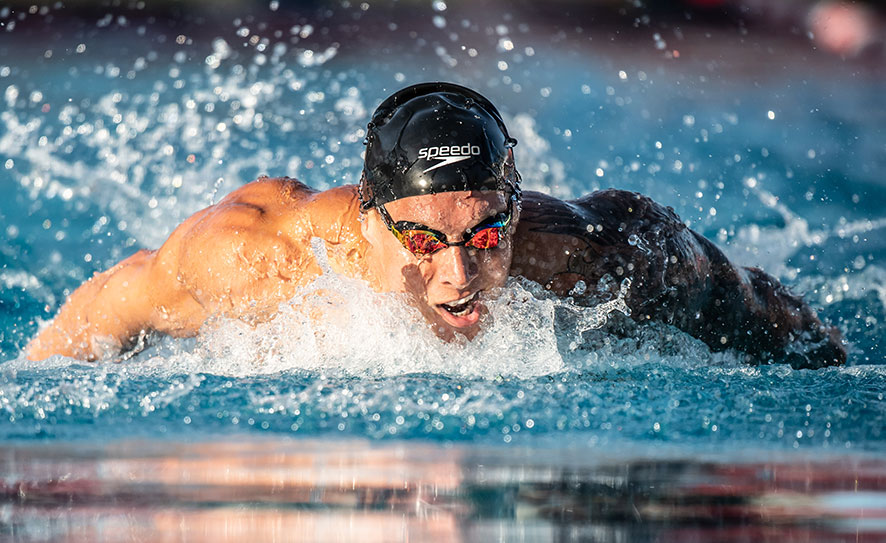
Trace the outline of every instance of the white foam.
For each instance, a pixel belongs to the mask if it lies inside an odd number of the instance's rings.
[[[566,371],[576,362],[565,363],[563,353],[587,365],[584,334],[603,325],[612,311],[626,311],[623,296],[597,307],[581,307],[567,300],[545,295],[542,286],[517,278],[491,294],[481,334],[472,341],[461,338],[449,343],[437,337],[404,294],[376,293],[364,283],[327,271],[280,307],[280,313],[270,321],[253,326],[237,319],[220,319],[207,324],[194,342],[169,338],[119,364],[101,364],[104,370],[121,373],[182,375],[204,373],[229,376],[244,376],[303,370],[329,375],[390,376],[417,373],[494,379],[512,377],[526,378]],[[46,369],[67,367],[72,361],[59,356],[35,364],[22,359],[8,363],[7,369]],[[617,349],[616,343],[603,345],[610,351],[596,358],[609,364]],[[649,362],[641,356],[630,356],[636,362]],[[629,354],[634,347],[622,350]]]
[[[516,115],[507,123],[511,134],[519,141],[520,152],[516,154],[516,165],[523,178],[523,189],[537,191],[550,194],[557,197],[570,198],[578,196],[574,194],[573,187],[583,185],[583,183],[567,182],[565,164],[553,156],[550,143],[541,136],[534,118],[527,114],[521,113]]]
[[[803,247],[822,245],[828,238],[828,232],[810,230],[808,221],[793,212],[773,194],[761,188],[758,181],[746,183],[751,192],[757,197],[764,206],[777,212],[784,219],[785,227],[760,227],[754,223],[740,228],[733,239],[722,249],[730,260],[739,265],[760,267],[776,277],[795,279],[797,272],[787,266],[787,260]]]
[[[588,330],[603,327],[610,313],[617,311],[628,313],[624,298],[631,283],[625,281],[617,298],[594,308],[579,307],[566,300],[544,296],[540,285],[514,278],[506,286],[491,293],[487,304],[489,312],[482,322],[483,332],[471,342],[463,338],[448,342],[437,337],[404,294],[376,293],[363,282],[336,274],[328,266],[325,248],[321,240],[313,239],[312,248],[324,273],[280,308],[280,313],[269,322],[253,326],[238,320],[211,323],[200,337],[192,359],[181,359],[193,371],[206,371],[218,374],[245,375],[301,369],[327,373],[386,376],[413,373],[423,373],[492,378],[507,376],[529,377],[553,373],[564,370],[564,362],[558,347],[558,338],[571,337],[571,345],[581,341],[581,334]],[[565,309],[572,316],[571,328],[564,334],[556,312]]]
[[[563,361],[558,351],[554,323],[554,301],[536,299],[516,282],[501,290],[500,295],[489,303],[490,315],[485,320],[483,333],[473,341],[459,340],[449,343],[437,337],[404,295],[377,293],[361,282],[332,274],[325,274],[301,290],[270,322],[253,326],[234,320],[214,323],[200,336],[193,357],[179,360],[191,370],[238,376],[300,369],[324,373],[379,376],[419,373],[495,378],[501,376],[536,376],[563,370]]]
[[[808,221],[795,213],[775,195],[760,187],[760,181],[752,178],[745,184],[764,206],[777,212],[785,222],[783,227],[773,226],[761,227],[755,223],[739,228],[736,234],[722,249],[730,260],[738,265],[760,267],[770,274],[783,279],[793,280],[798,278],[797,269],[788,266],[788,260],[803,248],[824,246],[831,238],[836,237],[841,239],[886,228],[886,218],[876,219],[866,219],[850,222],[843,220],[832,230],[815,230],[810,228]],[[800,280],[809,287],[811,278],[806,277]],[[855,282],[866,283],[866,279],[856,278]],[[843,276],[837,281],[853,281]],[[881,301],[886,299],[881,293]]]

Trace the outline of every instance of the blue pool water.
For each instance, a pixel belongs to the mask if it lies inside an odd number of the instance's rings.
[[[665,23],[620,31],[588,21],[503,9],[485,11],[437,2],[387,11],[347,4],[286,12],[262,6],[254,15],[223,15],[218,22],[190,15],[176,22],[119,14],[78,19],[57,8],[36,13],[0,11],[6,30],[0,33],[0,187],[0,443],[5,443],[4,487],[25,479],[26,458],[79,458],[83,448],[113,458],[116,444],[272,443],[291,454],[302,444],[320,458],[325,447],[402,452],[421,447],[439,455],[454,449],[475,482],[479,462],[514,470],[538,453],[552,466],[631,459],[761,463],[775,458],[789,466],[823,457],[842,467],[883,459],[886,404],[886,267],[886,180],[886,89],[881,66],[835,59],[813,50],[800,38]],[[611,186],[645,193],[676,210],[690,226],[718,243],[735,262],[761,267],[801,293],[845,334],[851,353],[846,367],[809,371],[780,366],[750,367],[662,324],[631,329],[621,316],[548,298],[534,285],[514,280],[503,292],[488,332],[468,345],[445,345],[420,327],[404,301],[328,273],[303,290],[277,319],[255,329],[225,321],[193,340],[152,339],[145,350],[114,363],[89,364],[58,358],[34,364],[23,359],[21,349],[82,281],[141,248],[156,248],[181,220],[260,174],[290,175],[320,189],[357,181],[366,121],[378,101],[406,83],[436,79],[452,80],[477,88],[497,103],[518,141],[517,162],[527,188],[569,198]],[[320,306],[326,318],[308,325],[293,307],[315,303],[317,291],[337,293]],[[882,510],[882,465],[868,490],[862,501]],[[630,332],[614,335],[591,325],[606,315]],[[29,509],[24,505],[10,525],[28,538]],[[212,459],[214,452],[186,453]]]

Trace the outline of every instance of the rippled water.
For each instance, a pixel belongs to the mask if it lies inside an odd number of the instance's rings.
[[[693,457],[741,452],[760,461],[773,454],[836,454],[855,459],[884,452],[886,277],[884,93],[880,68],[827,58],[794,39],[679,26],[633,29],[621,38],[605,24],[538,16],[521,9],[480,11],[437,3],[382,13],[359,5],[220,16],[220,22],[189,15],[176,22],[127,12],[77,20],[56,8],[24,16],[0,10],[6,30],[0,38],[0,181],[5,192],[0,202],[0,440],[55,445],[73,441],[279,439],[340,439],[525,450],[588,451]],[[743,366],[731,353],[712,354],[705,345],[663,324],[635,328],[614,308],[582,308],[545,296],[536,285],[514,280],[502,291],[486,333],[469,344],[443,344],[418,324],[410,309],[396,296],[373,293],[359,283],[327,273],[300,293],[273,321],[255,329],[225,321],[193,340],[152,339],[145,350],[114,364],[86,364],[59,358],[33,364],[21,359],[21,348],[79,283],[142,247],[155,248],[186,217],[260,174],[295,176],[318,189],[355,182],[359,174],[365,122],[380,98],[411,82],[440,78],[474,86],[498,104],[518,141],[517,164],[528,188],[571,198],[608,185],[643,192],[676,210],[691,226],[717,242],[735,262],[762,267],[799,291],[844,333],[850,344],[849,366],[815,371]],[[326,315],[317,326],[304,321],[305,306]]]

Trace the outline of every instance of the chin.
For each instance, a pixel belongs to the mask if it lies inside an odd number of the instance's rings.
[[[484,304],[475,301],[471,306],[455,314],[451,313],[439,306],[431,308],[434,313],[434,318],[432,322],[433,327],[438,336],[446,340],[452,340],[459,336],[472,340],[481,330],[480,318],[488,312]]]

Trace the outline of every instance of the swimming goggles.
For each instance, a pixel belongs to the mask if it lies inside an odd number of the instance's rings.
[[[512,217],[512,205],[513,195],[508,201],[508,207],[506,211],[489,218],[465,232],[462,242],[451,242],[447,240],[445,235],[424,225],[407,221],[399,221],[395,223],[382,205],[376,206],[385,225],[402,244],[406,249],[417,256],[426,256],[448,247],[461,246],[485,250],[492,249],[498,246],[502,238],[506,233]]]

